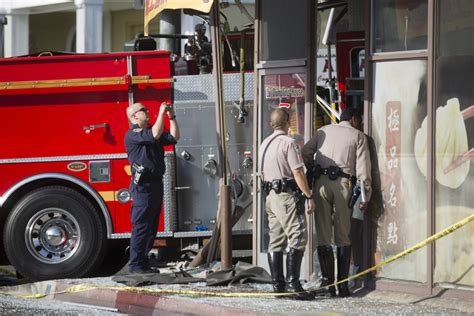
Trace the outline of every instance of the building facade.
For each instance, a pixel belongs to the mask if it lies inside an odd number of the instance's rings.
[[[316,48],[320,39],[330,26],[318,25],[317,18],[325,10],[332,10],[336,32],[335,46],[343,44],[337,33],[361,31],[365,33],[365,48],[355,60],[357,70],[357,59],[364,66],[363,79],[363,99],[351,105],[364,108],[364,131],[371,139],[373,158],[374,195],[370,209],[364,216],[364,269],[380,263],[474,213],[472,195],[474,180],[473,164],[474,124],[472,120],[474,97],[469,75],[474,69],[474,2],[459,0],[429,0],[317,1],[301,1],[301,6],[294,6],[285,1],[263,1],[257,1],[257,42],[256,64],[258,115],[256,148],[268,132],[263,128],[268,114],[267,108],[273,99],[268,93],[279,82],[279,89],[300,87],[299,94],[287,95],[289,102],[296,104],[301,113],[305,141],[312,135],[314,123],[314,112],[317,107],[314,81]],[[405,291],[423,294],[439,294],[473,298],[474,276],[472,265],[474,258],[474,226],[471,222],[453,233],[381,268],[373,276],[377,288]],[[256,201],[255,216],[261,218],[256,225],[255,256],[264,262],[264,214],[262,205],[259,201],[259,192],[255,189]],[[337,78],[338,82],[355,83],[350,71],[345,78]],[[335,56],[353,65],[350,54]],[[312,269],[311,258],[307,258],[308,270]],[[350,36],[343,40],[350,43]]]

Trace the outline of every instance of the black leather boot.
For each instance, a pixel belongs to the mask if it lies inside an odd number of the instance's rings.
[[[334,255],[332,246],[319,246],[317,248],[318,258],[320,266],[322,277],[323,278],[320,287],[324,287],[334,283],[335,279],[334,266],[335,268]],[[316,294],[320,295],[321,294],[325,294],[329,293],[332,297],[336,297],[336,290],[334,286],[331,286],[327,289],[322,289],[317,291]]]
[[[298,293],[298,294],[289,296],[287,297],[299,300],[314,300],[314,295],[305,291],[302,287],[299,279],[302,260],[305,251],[291,248],[287,255],[286,265],[287,273],[287,282],[286,291],[289,293]]]
[[[285,293],[285,282],[283,270],[283,252],[279,251],[280,252],[268,252],[268,261],[272,278],[272,282],[274,293]]]
[[[344,246],[342,247],[337,247],[337,257],[338,277],[338,281],[342,280],[347,278],[349,274],[350,263],[351,257],[351,246]],[[348,288],[348,281],[345,282],[338,285],[338,293],[339,297],[346,297],[351,295]]]

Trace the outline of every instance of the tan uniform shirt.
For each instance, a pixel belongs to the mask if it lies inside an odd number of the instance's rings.
[[[319,164],[322,168],[327,168],[331,166],[339,166],[346,174],[354,175],[360,180],[364,180],[367,200],[369,200],[371,195],[371,164],[367,138],[362,132],[352,127],[348,121],[343,121],[338,124],[327,125],[317,130],[316,134],[312,138],[303,148],[302,153],[305,164],[307,168],[312,168],[313,164],[313,156],[315,164]]]
[[[295,170],[304,166],[300,148],[294,139],[287,135],[284,131],[276,130],[273,134],[268,137],[262,142],[259,161],[263,164],[263,181],[271,181],[275,179],[280,179],[284,178],[289,179],[294,179],[292,170]]]

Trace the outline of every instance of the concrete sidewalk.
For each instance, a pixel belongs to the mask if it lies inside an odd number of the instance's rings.
[[[374,291],[365,293],[360,291],[350,298],[318,298],[313,301],[299,301],[269,297],[224,297],[148,294],[99,288],[103,286],[109,286],[126,287],[113,281],[109,278],[94,278],[92,279],[82,279],[47,281],[0,288],[0,291],[16,294],[39,293],[52,294],[40,300],[51,300],[98,306],[117,310],[121,313],[140,315],[207,315],[224,314],[228,316],[235,315],[283,315],[290,314],[297,315],[320,314],[340,314],[344,315],[353,314],[373,315],[386,314],[464,314],[469,315],[474,313],[474,303],[457,300],[437,298],[429,299],[401,293]],[[221,292],[263,292],[267,293],[271,291],[271,285],[265,284],[246,284],[239,286],[207,287],[203,282],[187,285],[151,285],[142,288],[153,290],[179,290]],[[68,293],[57,293],[79,284],[90,284],[99,287],[88,291]]]

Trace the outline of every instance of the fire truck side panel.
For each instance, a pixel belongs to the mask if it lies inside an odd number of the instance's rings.
[[[0,173],[4,175],[2,181],[0,181],[0,194],[3,205],[3,200],[11,196],[13,190],[17,184],[23,183],[27,186],[33,185],[35,188],[39,186],[34,184],[34,182],[61,183],[69,182],[69,185],[74,185],[75,183],[66,179],[76,179],[80,182],[94,189],[98,197],[106,196],[112,187],[111,181],[94,183],[90,181],[91,173],[90,163],[94,164],[95,161],[81,160],[73,160],[75,161],[40,162],[28,163],[0,164]],[[108,212],[101,212],[110,224],[114,217],[114,205],[113,201],[105,202]],[[106,165],[110,164],[110,160],[99,160]],[[71,166],[81,166],[73,170]],[[110,179],[113,179],[113,175],[110,173]],[[104,169],[102,172],[105,173]]]
[[[113,182],[114,186],[114,190],[102,196],[107,201],[115,201],[114,230],[113,238],[123,238],[128,237],[131,230],[130,214],[131,208],[131,202],[122,203],[118,201],[118,197],[121,193],[126,195],[130,182],[130,166],[128,160],[124,159],[117,159],[113,161],[113,172],[115,179]],[[165,156],[166,172],[164,176],[164,198],[162,210],[160,216],[157,236],[164,237],[171,237],[176,229],[177,212],[176,207],[176,194],[174,189],[175,185],[175,157],[173,151],[166,151]]]
[[[81,199],[80,195],[87,197],[106,224],[107,236],[113,238],[125,238],[130,236],[130,200],[125,198],[119,203],[118,192],[129,189],[130,173],[123,140],[129,126],[125,112],[130,101],[141,102],[149,108],[151,121],[155,121],[161,102],[172,99],[171,68],[168,52],[137,52],[128,53],[34,57],[0,59],[0,115],[6,118],[0,128],[2,136],[0,144],[0,203],[3,219],[12,211],[14,205],[43,184],[52,189],[41,191],[45,194],[64,194],[77,201]],[[28,219],[18,209],[14,217],[2,228],[14,231],[12,224]],[[162,216],[161,230],[173,228],[168,219],[176,217],[167,213]],[[172,195],[173,184],[167,172],[165,183],[166,194]],[[166,155],[167,164],[174,168],[173,145],[165,149],[172,152]],[[148,82],[134,83],[135,79],[166,79],[159,82]],[[172,198],[163,203],[175,212],[175,204]],[[55,277],[54,269],[40,278],[45,279]],[[23,267],[23,272],[31,277],[34,273]],[[56,260],[45,257],[41,259],[45,262]],[[67,260],[74,266],[74,256]],[[105,80],[107,85],[94,85]],[[165,121],[165,130],[169,129],[169,122]],[[30,207],[28,216],[35,216]],[[42,193],[38,193],[32,199],[38,199]],[[33,184],[32,179],[40,179]],[[71,271],[71,276],[79,274]],[[37,242],[33,235],[32,243]],[[14,234],[22,234],[16,230]],[[77,185],[83,189],[76,189]]]
[[[100,91],[86,87],[75,87],[76,91],[64,92],[63,88],[56,88],[54,93],[45,93],[42,88],[18,90],[23,94],[5,95],[9,90],[0,90],[0,104],[3,117],[18,118],[5,121],[1,128],[11,137],[5,138],[0,150],[0,159],[9,159],[79,155],[90,155],[124,153],[123,137],[128,127],[125,110],[128,105],[128,85],[119,85],[122,91],[116,91],[117,86],[102,86]],[[0,82],[86,78],[98,78],[123,76],[128,73],[125,54],[100,54],[91,58],[86,55],[58,57],[20,58],[0,62]],[[147,75],[154,79],[163,78],[170,78],[170,68],[168,54],[146,55],[133,58],[134,75]],[[135,100],[141,101],[150,108],[152,121],[156,114],[161,101],[171,99],[171,87],[169,83],[134,86]],[[6,74],[13,73],[11,78]]]

